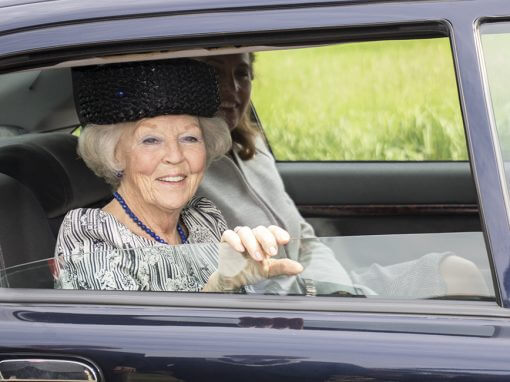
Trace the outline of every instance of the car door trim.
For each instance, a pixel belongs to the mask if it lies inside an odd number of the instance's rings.
[[[13,304],[42,304],[115,305],[183,307],[229,309],[268,310],[291,311],[315,311],[408,314],[421,314],[490,317],[503,317],[510,318],[510,311],[499,307],[494,301],[472,301],[428,299],[414,300],[371,298],[285,296],[267,295],[248,295],[204,293],[141,292],[115,291],[63,290],[8,289],[0,289],[0,303]]]
[[[303,216],[312,217],[316,216],[323,217],[354,216],[407,216],[411,215],[430,216],[472,215],[477,216],[479,211],[477,204],[460,204],[456,205],[448,204],[407,204],[387,205],[381,204],[357,205],[347,204],[345,205],[324,205],[319,206],[313,205],[298,205],[298,209]]]

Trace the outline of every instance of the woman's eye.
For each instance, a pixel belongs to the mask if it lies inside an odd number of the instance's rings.
[[[199,138],[198,138],[194,136],[185,136],[181,138],[182,141],[188,143],[194,143],[199,142]]]
[[[249,70],[245,69],[241,69],[236,71],[236,76],[239,78],[246,78],[250,77],[250,73]]]
[[[150,145],[159,143],[160,140],[158,138],[152,137],[147,137],[142,140],[143,145],[144,144],[146,144]]]

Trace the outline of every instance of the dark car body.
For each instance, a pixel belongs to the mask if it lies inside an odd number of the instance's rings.
[[[211,295],[193,294],[114,292],[22,289],[0,289],[0,367],[27,361],[28,368],[59,360],[79,362],[94,371],[99,381],[235,381],[424,381],[428,380],[489,381],[510,379],[510,228],[487,99],[475,30],[481,22],[510,19],[510,3],[506,0],[329,1],[271,0],[222,1],[95,1],[59,0],[55,1],[0,1],[0,73],[6,73],[99,56],[181,49],[268,45],[283,46],[444,34],[451,39],[474,185],[470,181],[468,163],[451,164],[453,173],[467,176],[445,176],[440,182],[452,182],[460,191],[451,196],[453,208],[434,209],[432,215],[450,214],[471,220],[471,231],[480,223],[492,269],[495,301],[403,300],[290,296]],[[344,164],[300,163],[298,179],[292,162],[279,164],[289,192],[306,213],[308,206],[336,204],[335,179],[321,182],[332,173],[342,175]],[[370,175],[397,166],[428,182],[427,171],[433,171],[435,164],[367,164],[356,167],[366,177],[358,181],[358,188],[377,188],[381,200],[365,198],[354,189],[349,192],[359,198],[352,205],[378,207],[378,215],[389,213],[384,197],[391,194],[392,179],[383,179],[375,185],[369,183]],[[422,205],[444,205],[440,191],[419,187],[391,210],[389,219],[398,220],[400,214],[427,215]],[[310,186],[305,193],[299,186],[302,181]],[[375,232],[386,233],[380,226]]]

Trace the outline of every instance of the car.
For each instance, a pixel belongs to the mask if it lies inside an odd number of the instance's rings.
[[[335,0],[331,1],[273,0],[146,1],[0,0],[0,380],[189,381],[215,380],[276,381],[498,381],[510,378],[510,296],[510,205],[508,169],[510,3],[505,0]],[[354,296],[340,293],[296,295],[285,293],[223,294],[53,289],[58,267],[53,257],[56,237],[65,214],[76,207],[101,207],[112,198],[110,188],[90,171],[76,153],[77,137],[81,132],[72,94],[71,67],[178,57],[195,57],[256,52],[252,119],[264,133],[289,196],[323,242],[349,270],[364,270],[376,263],[383,267],[415,260],[426,253],[455,252],[477,266],[487,285],[487,293],[404,298],[381,295]],[[373,156],[366,158],[363,142],[370,142]],[[434,87],[437,100],[428,95]]]

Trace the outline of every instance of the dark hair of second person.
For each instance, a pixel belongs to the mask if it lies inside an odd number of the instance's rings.
[[[225,119],[231,132],[232,140],[237,147],[239,157],[243,160],[250,160],[255,154],[255,141],[258,133],[251,121],[249,111],[252,81],[254,76],[253,69],[253,64],[255,57],[253,53],[236,54],[207,57],[204,61],[214,66],[219,76],[221,101],[220,108],[220,115]]]

